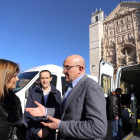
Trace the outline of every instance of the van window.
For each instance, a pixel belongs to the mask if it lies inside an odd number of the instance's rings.
[[[107,94],[111,92],[111,77],[107,75],[105,75],[103,74],[101,78],[101,85],[103,90],[105,94]]]
[[[130,90],[130,85],[132,85],[125,81],[120,81],[120,87],[122,90],[122,94],[129,94]]]
[[[39,72],[37,71],[33,72],[27,72],[18,74],[19,81],[17,82],[15,90],[14,88],[13,90],[15,93],[19,91],[27,85]]]
[[[66,85],[69,83],[65,81],[65,77],[61,77],[62,85],[62,94],[63,96],[66,88]]]
[[[52,80],[51,82],[56,88],[57,76],[52,74]]]

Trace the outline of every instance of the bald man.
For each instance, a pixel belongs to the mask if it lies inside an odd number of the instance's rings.
[[[70,83],[69,84],[65,93],[63,101],[60,108],[58,109],[53,109],[49,108],[45,109],[45,107],[40,104],[36,102],[35,103],[39,106],[36,108],[26,108],[26,112],[27,110],[31,115],[36,116],[47,116],[47,117],[50,121],[51,122],[45,123],[42,122],[43,125],[48,127],[52,129],[58,129],[62,138],[59,139],[70,140],[79,140],[77,139],[86,140],[101,140],[105,137],[107,129],[106,108],[106,103],[103,90],[102,89],[95,81],[89,78],[88,77],[85,73],[85,62],[83,58],[81,56],[77,55],[72,55],[68,57],[64,60],[63,67],[63,72],[65,75],[65,80]]]

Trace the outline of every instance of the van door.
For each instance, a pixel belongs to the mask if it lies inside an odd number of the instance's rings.
[[[114,73],[113,66],[115,65],[104,60],[101,60],[100,62],[100,66],[99,81],[99,86],[100,84],[103,89],[105,94],[105,97],[107,97],[107,94],[114,90],[114,76],[113,71]]]
[[[122,68],[118,68],[116,74],[115,82],[114,85],[114,89],[119,88],[120,88],[120,85],[121,73]]]
[[[126,105],[130,108],[132,106],[136,106],[131,104],[135,104],[137,103],[132,103],[130,102],[135,102],[134,97],[131,98],[131,96],[136,96],[137,90],[139,86],[139,78],[140,80],[139,75],[140,75],[139,72],[140,70],[139,65],[133,65],[129,66],[125,66],[117,69],[116,77],[115,82],[115,88],[121,88],[123,91],[121,97],[121,101],[122,105]]]

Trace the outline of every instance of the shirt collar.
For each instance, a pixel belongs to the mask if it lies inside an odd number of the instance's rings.
[[[42,89],[43,93],[45,94],[45,93],[49,93],[51,90],[51,86],[50,89],[46,92],[45,92],[43,88]]]
[[[76,79],[72,82],[72,86],[74,87],[80,80],[85,74],[82,75]]]

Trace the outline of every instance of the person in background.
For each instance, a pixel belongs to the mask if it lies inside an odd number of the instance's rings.
[[[20,71],[19,68],[18,64],[15,63],[11,61],[3,59],[0,59],[0,140],[7,140],[11,139],[11,138],[13,134],[14,127],[20,127],[22,124],[22,112],[20,99],[18,98],[12,90],[12,89],[16,88],[16,84],[19,79],[17,76],[18,72]]]
[[[26,108],[26,112],[27,110],[31,115],[36,116],[46,116],[47,114],[47,118],[51,121],[47,123],[42,122],[43,125],[48,127],[52,129],[58,129],[61,135],[60,139],[67,140],[101,140],[105,137],[107,130],[106,108],[106,103],[103,90],[102,89],[94,80],[88,77],[85,73],[85,61],[82,56],[76,55],[72,55],[68,57],[64,60],[63,67],[63,72],[65,75],[65,80],[69,83],[63,98],[64,98],[62,103],[59,109],[54,109],[46,108],[40,104],[36,102],[35,103],[39,106],[36,108]],[[55,119],[58,118],[60,119]]]
[[[121,139],[122,129],[122,112],[121,103],[121,99],[120,95],[122,94],[122,90],[121,88],[117,88],[114,93],[113,91],[109,96],[109,107],[111,122],[112,139],[113,140],[121,140],[122,138]]]
[[[34,101],[35,100],[43,105],[43,106],[51,108],[56,108],[60,107],[61,101],[61,95],[59,91],[55,88],[53,84],[50,83],[52,80],[51,72],[47,70],[42,70],[40,73],[40,83],[36,86],[31,89],[29,93],[29,96],[27,102],[26,107],[36,107],[36,103],[35,105]],[[29,140],[40,140],[38,139],[45,140],[55,140],[55,135],[56,131],[54,130],[52,130],[48,131],[48,128],[42,125],[40,122],[43,121],[44,118],[42,117],[35,117],[31,116],[28,112],[25,112],[24,117],[25,115],[25,119],[28,125],[28,127],[26,135],[26,139]],[[45,123],[45,120],[44,121]]]

